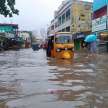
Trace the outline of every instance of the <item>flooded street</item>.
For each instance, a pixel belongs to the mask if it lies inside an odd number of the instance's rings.
[[[95,57],[88,57],[86,53],[80,54],[75,54],[75,56],[74,60],[59,60],[48,58],[47,59],[46,54],[44,50],[34,51],[31,49],[23,49],[25,50],[15,51],[11,51],[1,52],[0,55],[0,108],[57,108],[108,108],[108,55],[106,54],[102,54],[98,55]]]

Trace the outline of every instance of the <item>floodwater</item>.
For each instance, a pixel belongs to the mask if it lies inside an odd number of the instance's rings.
[[[0,108],[57,108],[108,108],[108,55],[106,54],[99,54],[95,56],[91,57],[88,57],[86,53],[82,53],[80,54],[76,53],[74,59],[72,60],[59,60],[48,58],[47,59],[46,54],[44,50],[34,51],[31,50],[33,49],[22,49],[24,50],[16,51],[11,51],[1,52],[0,55]]]

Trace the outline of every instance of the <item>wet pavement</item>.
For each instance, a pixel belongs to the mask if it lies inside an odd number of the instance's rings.
[[[31,50],[33,49],[23,49],[25,50],[15,51],[11,51],[1,52],[0,55],[0,108],[57,108],[108,108],[108,55],[106,54],[99,54],[95,56],[91,57],[88,57],[86,53],[82,53],[80,54],[76,53],[74,59],[72,60],[59,60],[48,58],[47,59],[46,54],[44,50],[34,51]]]

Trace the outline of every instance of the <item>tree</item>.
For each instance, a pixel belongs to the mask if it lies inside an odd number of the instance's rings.
[[[41,28],[40,31],[41,36],[45,41],[47,34],[47,32],[45,28]]]
[[[15,9],[14,5],[15,7],[15,0],[0,0],[0,14],[5,16],[6,18],[7,16],[12,17],[14,15],[12,14],[17,14],[18,16],[19,12],[17,9]]]

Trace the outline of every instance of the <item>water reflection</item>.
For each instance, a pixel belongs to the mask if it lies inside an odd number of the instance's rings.
[[[108,91],[108,89],[106,83],[107,82],[105,76],[103,76],[103,81],[100,80],[99,77],[102,77],[102,75],[99,75],[99,70],[98,72],[99,66],[99,55],[98,55],[94,57],[90,57],[82,55],[82,56],[77,57],[74,61],[61,60],[57,60],[53,61],[54,60],[49,60],[48,64],[52,66],[56,66],[57,67],[49,72],[52,74],[53,74],[52,77],[49,78],[49,81],[53,81],[51,82],[55,84],[60,86],[59,87],[58,89],[62,89],[62,92],[57,94],[57,101],[74,101],[78,102],[80,101],[80,105],[78,107],[76,104],[76,107],[81,108],[95,108],[93,107],[99,108],[103,108],[102,105],[104,104],[104,107],[106,108],[107,104],[108,103],[104,103],[105,101],[106,100],[102,100],[103,96],[100,95],[98,88],[103,90],[103,86],[107,88]],[[104,68],[105,71],[108,68]],[[101,67],[100,67],[101,69],[103,68]],[[81,105],[83,103],[85,104]],[[102,72],[104,72],[103,70]],[[98,82],[97,80],[98,78]]]
[[[8,108],[8,106],[6,106],[6,102],[2,102],[4,101],[0,102],[0,108]]]

